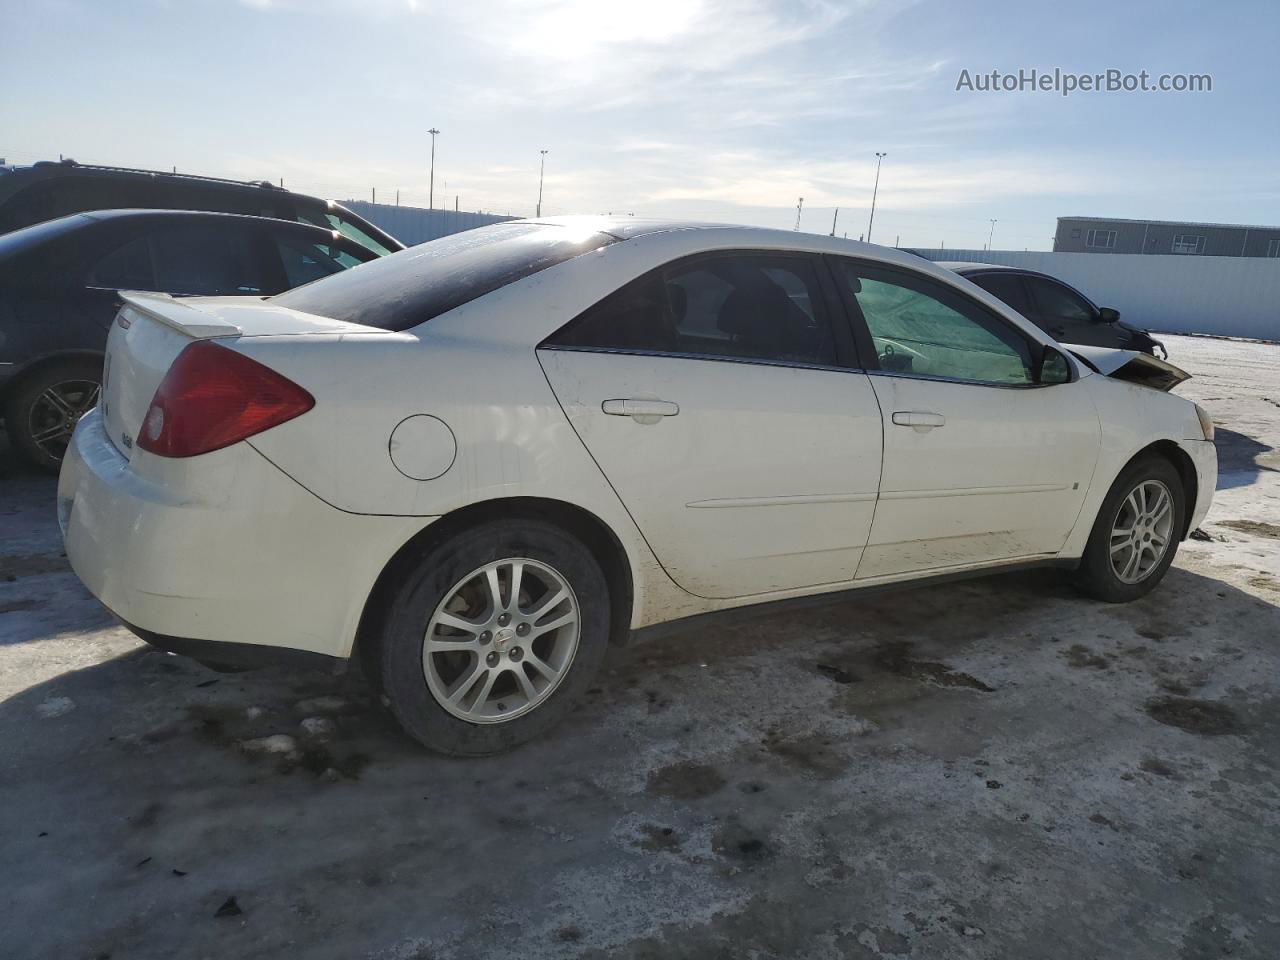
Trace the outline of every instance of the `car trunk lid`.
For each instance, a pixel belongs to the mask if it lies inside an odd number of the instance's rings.
[[[105,426],[112,443],[131,461],[139,430],[156,390],[179,353],[194,341],[209,339],[235,339],[258,336],[382,334],[386,331],[307,314],[248,297],[222,298],[175,298],[166,294],[122,293],[123,305],[110,329],[104,362],[102,404]]]

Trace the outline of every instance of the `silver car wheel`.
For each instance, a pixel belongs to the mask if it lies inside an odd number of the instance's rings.
[[[1120,581],[1127,584],[1136,584],[1145,579],[1157,568],[1167,552],[1172,539],[1174,518],[1173,499],[1168,487],[1159,480],[1145,480],[1138,484],[1121,503],[1114,521],[1110,537],[1110,557],[1112,570]]]
[[[97,405],[102,387],[96,381],[68,380],[52,384],[36,398],[29,411],[27,429],[32,442],[54,461],[61,460],[64,456],[72,434],[78,421]]]
[[[451,587],[433,613],[424,636],[422,660],[427,686],[439,705],[454,716],[471,723],[498,723],[512,720],[533,710],[555,691],[571,667],[579,643],[580,625],[578,601],[568,581],[550,565],[527,558],[511,558],[490,562],[468,574]]]

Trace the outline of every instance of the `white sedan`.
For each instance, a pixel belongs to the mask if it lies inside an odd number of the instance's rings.
[[[1152,590],[1210,505],[1217,469],[1209,415],[1166,389],[1185,375],[1149,356],[1061,346],[1001,302],[956,274],[895,250],[814,235],[739,227],[572,218],[508,222],[432,241],[266,300],[128,295],[109,336],[101,407],[80,421],[60,476],[58,510],[74,571],[106,606],[151,644],[214,664],[244,664],[282,654],[357,657],[406,731],[432,749],[470,756],[505,749],[547,730],[590,683],[609,643],[676,620],[758,604],[1040,564],[1070,566],[1087,594],[1127,602]]]

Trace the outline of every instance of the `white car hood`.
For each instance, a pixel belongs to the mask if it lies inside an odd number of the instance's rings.
[[[1164,360],[1139,351],[1110,348],[1088,345],[1064,344],[1062,345],[1094,370],[1103,375],[1136,383],[1167,392],[1191,377],[1189,373]]]

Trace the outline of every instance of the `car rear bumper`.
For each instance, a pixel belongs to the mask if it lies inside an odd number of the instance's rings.
[[[94,595],[139,635],[160,647],[214,661],[242,664],[243,647],[281,648],[340,657],[349,657],[365,602],[385,563],[431,519],[353,515],[330,507],[288,477],[249,445],[242,443],[191,459],[170,461],[137,451],[133,465],[109,442],[99,410],[81,419],[63,463],[58,490],[58,517],[71,567]]]

